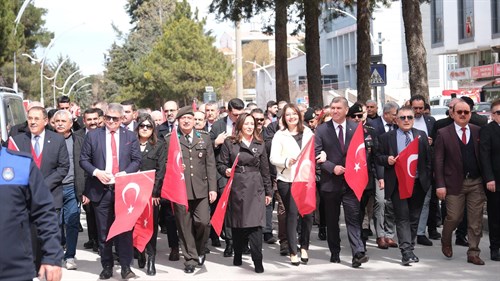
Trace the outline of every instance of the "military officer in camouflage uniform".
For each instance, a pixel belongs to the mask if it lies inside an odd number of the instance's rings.
[[[208,227],[210,220],[209,204],[215,201],[217,196],[216,165],[212,142],[208,133],[194,129],[194,114],[190,105],[180,109],[176,117],[179,127],[176,132],[178,136],[182,152],[182,156],[189,208],[187,213],[185,206],[178,204],[174,204],[174,211],[182,250],[185,260],[185,273],[193,273],[197,265],[202,266],[205,260],[205,243],[208,239],[209,231]],[[168,149],[170,138],[170,133],[165,137]]]

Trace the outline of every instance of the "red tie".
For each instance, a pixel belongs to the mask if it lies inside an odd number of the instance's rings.
[[[119,168],[117,156],[117,148],[115,138],[114,136],[115,132],[113,131],[111,131],[111,140],[112,158],[112,174],[114,175],[119,172]]]
[[[467,144],[466,132],[466,128],[461,128],[462,132],[462,139],[461,137],[463,144]]]

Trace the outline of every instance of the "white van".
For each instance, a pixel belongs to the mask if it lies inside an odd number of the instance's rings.
[[[8,133],[11,127],[15,125],[20,124],[26,121],[26,113],[23,104],[23,98],[19,95],[13,89],[4,87],[0,87],[0,136],[3,141],[7,141],[8,137]]]
[[[429,102],[430,106],[444,106],[448,107],[448,105],[451,100],[451,96],[434,96],[436,97],[431,97]]]

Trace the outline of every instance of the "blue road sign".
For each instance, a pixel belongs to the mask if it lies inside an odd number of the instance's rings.
[[[384,64],[371,64],[370,68],[370,86],[374,87],[377,86],[386,86],[387,82],[386,69],[386,65]]]

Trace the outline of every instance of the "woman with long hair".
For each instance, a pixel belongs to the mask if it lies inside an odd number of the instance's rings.
[[[156,248],[158,229],[158,216],[160,201],[161,190],[166,169],[166,152],[165,142],[157,137],[156,132],[156,125],[150,114],[141,114],[137,119],[137,126],[135,130],[139,140],[142,157],[141,171],[156,170],[155,176],[155,180],[152,193],[153,223],[153,234],[150,240],[146,246],[147,260],[146,264],[144,252],[140,253],[138,260],[139,267],[142,268],[146,265],[146,274],[152,276],[156,274],[155,263]]]
[[[265,224],[265,207],[272,201],[272,187],[269,172],[269,168],[265,144],[256,130],[257,124],[251,114],[244,113],[240,115],[236,122],[233,136],[227,138],[221,148],[217,163],[219,173],[229,177],[231,173],[232,165],[238,156],[238,162],[235,168],[229,203],[232,209],[231,225],[232,229],[234,253],[233,264],[237,266],[242,265],[242,252],[248,241],[256,273],[264,272],[262,261],[262,229]]]
[[[298,107],[294,104],[287,104],[283,109],[283,113],[281,117],[283,126],[273,137],[270,156],[270,162],[277,167],[277,179],[278,191],[282,199],[285,206],[286,224],[286,234],[289,246],[290,260],[292,265],[299,265],[301,260],[304,264],[308,262],[308,255],[307,251],[309,247],[310,235],[312,227],[312,214],[305,215],[301,219],[300,248],[301,255],[300,260],[297,253],[297,232],[298,210],[294,200],[291,194],[291,185],[295,176],[292,172],[292,167],[297,161],[299,155],[308,142],[314,136],[311,130],[303,124],[303,118]]]

